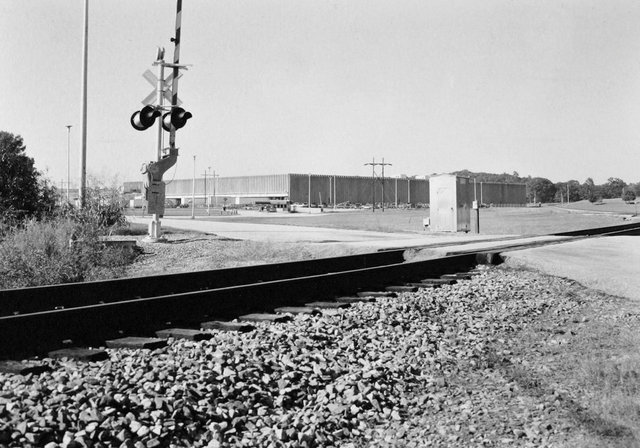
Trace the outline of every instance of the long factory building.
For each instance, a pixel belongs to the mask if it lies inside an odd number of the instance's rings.
[[[215,204],[240,205],[271,202],[278,205],[289,203],[305,203],[330,205],[347,203],[358,204],[372,204],[375,198],[375,203],[383,203],[396,206],[407,204],[416,205],[429,203],[429,178],[390,177],[383,180],[379,177],[353,176],[307,174],[290,174],[206,178],[200,177],[195,179],[195,196],[193,179],[177,179],[166,181],[166,199],[176,200],[183,204],[188,203],[194,195],[196,204]],[[521,206],[526,204],[526,184],[514,184],[478,182],[475,186],[475,196],[480,203],[485,204]],[[144,193],[143,181],[123,183],[124,193],[131,197],[142,198]]]

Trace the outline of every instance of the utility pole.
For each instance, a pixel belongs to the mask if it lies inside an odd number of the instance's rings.
[[[192,188],[192,208],[191,219],[195,219],[195,186],[196,166],[196,155],[193,155],[193,167]]]
[[[311,197],[311,175],[309,172],[308,177],[308,212],[310,215],[311,211],[311,201],[310,203]]]
[[[380,165],[382,166],[382,212],[384,212],[384,205],[385,199],[384,190],[385,182],[384,169],[386,165],[393,165],[390,163],[385,163],[383,157],[382,162]]]
[[[207,196],[207,170],[205,170],[203,176],[204,174],[204,194],[205,202],[207,206],[207,214],[210,215],[209,202]]]
[[[66,125],[68,131],[67,158],[67,193],[66,191],[67,203],[71,202],[70,201],[70,195],[69,191],[70,187],[70,130],[72,126],[73,125]]]
[[[383,158],[381,164],[380,162],[376,163],[374,157],[371,163],[365,163],[364,166],[371,165],[372,167],[372,197],[373,201],[372,208],[373,212],[375,212],[376,203],[375,202],[375,166],[382,166],[382,210],[384,213],[384,167],[387,165],[393,165],[390,163],[385,163]]]
[[[88,0],[84,0],[84,5],[83,45],[82,68],[81,105],[81,143],[80,166],[80,173],[79,196],[80,208],[84,208],[86,201],[86,154],[87,132],[87,87],[88,43]]]
[[[219,177],[220,176],[216,174],[215,170],[213,170],[213,192],[214,206],[214,210],[216,206],[217,208],[216,184],[217,186],[217,177]]]

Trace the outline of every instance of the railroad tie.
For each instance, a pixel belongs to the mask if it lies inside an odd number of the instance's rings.
[[[315,308],[304,306],[288,306],[284,307],[280,307],[275,309],[274,311],[279,314],[292,314],[296,315],[300,314],[309,315],[321,315],[322,313],[321,311]]]
[[[387,291],[362,291],[357,293],[357,296],[362,297],[385,297],[394,298],[398,296],[395,292]]]
[[[392,286],[389,286],[385,288],[386,291],[399,293],[404,292],[416,292],[418,289],[418,287],[411,285],[396,285]]]
[[[441,275],[441,278],[445,279],[464,280],[469,279],[473,276],[468,273],[454,273],[452,274],[447,274]]]
[[[341,303],[346,304],[350,304],[360,302],[374,302],[376,298],[372,297],[352,297],[344,296],[346,297],[341,297],[335,298],[335,301]]]
[[[245,323],[238,322],[216,321],[209,321],[207,322],[203,322],[200,324],[202,329],[213,329],[222,331],[243,332],[249,332],[255,329],[255,326]]]
[[[349,308],[351,304],[343,302],[316,301],[316,302],[305,303],[305,306],[314,308],[323,309],[336,309]]]
[[[416,287],[417,288],[431,288],[433,289],[438,288],[442,285],[441,284],[433,283],[421,283],[423,282],[418,283],[412,282],[414,283],[407,283],[407,285]]]
[[[139,337],[125,337],[106,341],[106,346],[109,348],[121,348],[144,349],[149,349],[151,350],[164,347],[167,345],[166,339],[155,338]]]
[[[245,315],[239,317],[238,320],[244,322],[268,322],[281,323],[288,322],[292,320],[291,316],[269,313],[254,313]]]
[[[158,338],[162,338],[166,339],[171,337],[175,339],[185,339],[193,341],[199,341],[211,339],[214,336],[211,334],[202,332],[198,330],[181,328],[169,328],[157,331],[156,330],[156,335]]]
[[[56,359],[67,358],[79,361],[92,362],[102,361],[108,359],[109,355],[106,351],[98,349],[75,347],[70,347],[49,352],[48,357]]]
[[[4,373],[17,374],[25,376],[29,374],[39,374],[45,372],[51,371],[53,369],[48,365],[41,363],[43,362],[30,360],[28,361],[21,361],[7,360],[5,361],[0,361],[0,373]]]
[[[435,285],[445,285],[445,284],[449,285],[454,284],[456,283],[456,279],[446,278],[425,278],[420,281],[421,283]]]

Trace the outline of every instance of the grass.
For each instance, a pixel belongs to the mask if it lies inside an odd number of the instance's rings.
[[[485,208],[480,211],[480,224],[481,234],[494,235],[536,235],[620,224],[624,222],[622,217],[618,215],[570,211],[558,206],[535,208]],[[207,220],[222,220],[239,222],[304,226],[388,232],[424,233],[423,219],[429,217],[429,209],[398,210],[388,209],[383,212],[378,209],[375,213],[363,210],[335,213],[331,211],[307,215],[301,214],[273,217],[268,215],[262,216],[239,216],[220,218],[207,218]]]
[[[640,447],[640,354],[637,349],[640,344],[640,306],[631,300],[614,297],[587,289],[573,282],[563,290],[555,291],[559,313],[553,307],[540,316],[540,325],[522,329],[513,335],[511,348],[518,359],[527,360],[521,364],[505,363],[499,366],[505,378],[518,384],[522,392],[530,397],[553,396],[557,393],[556,406],[575,429],[574,439],[560,446],[583,447]],[[568,307],[571,311],[563,318],[558,318]]]

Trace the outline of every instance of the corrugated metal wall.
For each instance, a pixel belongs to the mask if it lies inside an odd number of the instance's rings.
[[[478,200],[485,204],[506,205],[526,205],[526,185],[512,183],[508,184],[504,183],[495,183],[483,182],[481,183],[476,183],[476,193]]]
[[[307,203],[309,193],[309,174],[281,174],[277,175],[222,177],[215,180],[216,197],[272,198],[290,197],[291,202]],[[353,176],[311,175],[311,203],[320,203],[320,196],[324,204],[333,204],[335,195],[336,204],[346,202],[366,204],[372,203],[372,177]],[[424,179],[384,178],[384,200],[385,204],[429,203],[429,181]],[[476,185],[477,198],[486,204],[495,204],[526,205],[526,184],[478,183]],[[176,179],[167,181],[166,188],[166,197],[190,197],[192,193],[192,179]],[[124,182],[124,193],[142,190],[142,182]],[[205,183],[203,176],[196,179],[196,196],[204,197]],[[375,184],[375,199],[377,204],[382,201],[382,180],[377,178]],[[207,196],[213,196],[214,180],[208,176],[206,188]]]
[[[215,193],[217,197],[228,196],[255,197],[286,196],[288,193],[288,175],[282,175],[247,176],[233,177],[222,177],[214,179],[208,176],[206,188],[208,196],[212,195],[215,187]],[[192,179],[176,179],[167,183],[166,195],[170,196],[190,196],[192,193]],[[203,176],[196,179],[196,196],[204,195],[205,185]]]
[[[291,202],[306,203],[309,199],[309,184],[311,188],[311,203],[320,203],[320,195],[324,204],[333,204],[334,196],[336,203],[350,202],[352,203],[371,204],[373,199],[373,185],[371,177],[357,176],[340,176],[324,175],[290,174],[290,198]],[[408,203],[428,203],[429,191],[428,180],[420,179],[405,179],[385,178],[384,187],[384,198],[386,204],[394,204],[397,196],[397,204]],[[378,177],[375,182],[375,201],[379,204],[382,200],[382,182]]]

